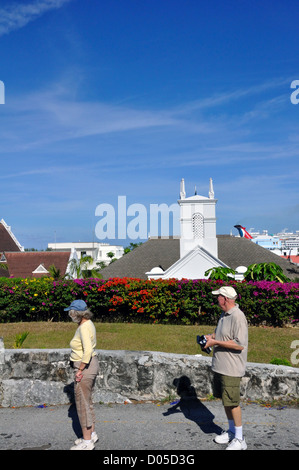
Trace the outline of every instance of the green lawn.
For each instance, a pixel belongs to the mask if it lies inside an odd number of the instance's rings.
[[[97,334],[97,348],[108,350],[138,350],[159,351],[192,355],[202,353],[196,342],[196,335],[212,333],[215,327],[210,326],[188,326],[151,324],[115,323],[95,323]],[[0,337],[4,337],[4,344],[7,349],[13,349],[16,335],[28,330],[29,334],[21,347],[28,348],[69,348],[69,343],[73,336],[77,326],[73,323],[31,322],[29,323],[16,323],[0,324]],[[292,342],[299,339],[299,328],[249,327],[249,343],[248,362],[270,363],[273,358],[277,358],[291,361],[291,354],[295,351],[291,347]]]

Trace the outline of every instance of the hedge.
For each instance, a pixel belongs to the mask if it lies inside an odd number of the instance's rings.
[[[254,325],[264,324],[274,326],[282,326],[288,323],[295,324],[299,321],[299,283],[281,283],[264,281],[250,282],[238,282],[234,281],[173,279],[165,280],[145,280],[129,278],[113,278],[108,280],[96,279],[61,280],[56,281],[51,278],[29,279],[20,279],[0,278],[0,322],[37,321],[69,321],[69,317],[64,310],[74,299],[81,298],[85,300],[93,313],[95,321],[120,322],[166,323],[177,324],[216,324],[221,312],[217,303],[217,298],[210,293],[222,285],[232,285],[238,293],[238,303],[247,317],[249,324]]]

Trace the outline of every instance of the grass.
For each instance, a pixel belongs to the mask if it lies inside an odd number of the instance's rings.
[[[198,326],[120,323],[95,323],[97,334],[97,348],[108,350],[136,350],[159,351],[181,354],[195,355],[202,353],[196,342],[196,335],[213,333],[214,327],[210,326]],[[15,345],[16,336],[29,331],[28,335],[21,347],[32,349],[44,349],[68,348],[77,326],[73,323],[31,322],[29,323],[14,323],[0,324],[0,337],[4,338],[5,348],[10,349]],[[293,328],[249,327],[249,347],[248,362],[270,363],[275,358],[290,361],[291,354],[295,351],[291,347],[291,343],[295,340],[299,340],[299,329]],[[292,364],[295,368],[299,365]]]

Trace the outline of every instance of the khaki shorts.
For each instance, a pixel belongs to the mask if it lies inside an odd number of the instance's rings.
[[[241,377],[236,377],[226,376],[218,373],[214,373],[213,390],[213,394],[215,398],[221,398],[222,400],[223,406],[232,407],[237,407],[240,403],[240,387]]]

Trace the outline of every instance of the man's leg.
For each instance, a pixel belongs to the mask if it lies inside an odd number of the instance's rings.
[[[230,407],[226,406],[225,409],[226,415],[228,419],[230,430],[236,435],[234,436],[240,440],[244,439],[243,438],[242,419],[242,413],[241,408],[240,406]]]
[[[240,406],[236,406],[232,407],[230,406],[226,406],[224,407],[228,420],[233,420],[234,422],[235,427],[239,427],[242,426],[242,415],[241,408]]]
[[[237,441],[237,447],[247,448],[247,447],[243,439],[242,418],[242,414],[240,404],[240,378],[237,377],[221,376],[222,400],[224,408],[228,421],[229,426],[229,430],[221,435],[216,437],[215,440],[218,443],[227,443],[231,442],[233,445],[227,448],[235,449]]]

